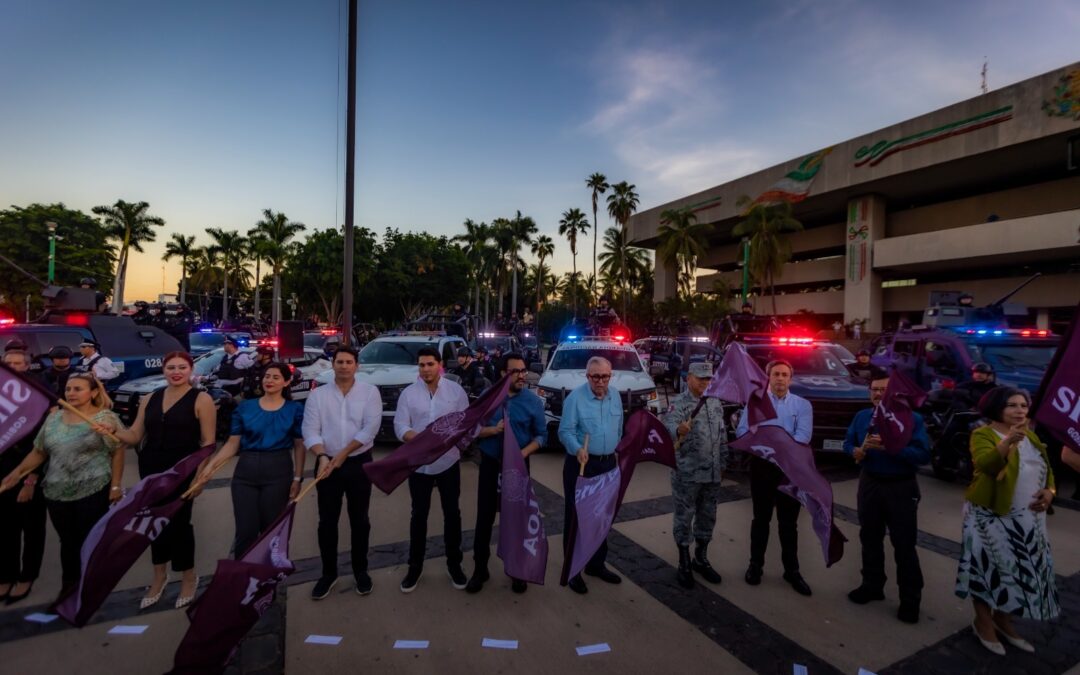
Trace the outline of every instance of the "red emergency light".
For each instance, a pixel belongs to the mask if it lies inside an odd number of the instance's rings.
[[[16,322],[14,318],[8,317],[0,318],[0,326],[10,325],[14,325]]]
[[[808,346],[813,343],[813,337],[781,336],[772,336],[772,342],[782,345],[791,345]]]
[[[64,316],[64,324],[83,327],[88,326],[89,320],[89,315],[85,314],[68,314]]]

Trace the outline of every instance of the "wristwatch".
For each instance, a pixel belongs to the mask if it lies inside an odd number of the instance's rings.
[[[302,476],[294,476],[293,478],[293,482],[298,483],[302,482],[303,478]]]
[[[37,476],[32,474],[28,476],[23,480],[23,485],[29,487],[33,487],[37,485]]]

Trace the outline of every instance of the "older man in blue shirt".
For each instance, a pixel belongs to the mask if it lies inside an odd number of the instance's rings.
[[[861,604],[884,599],[885,571],[884,538],[887,529],[894,549],[899,597],[898,619],[907,623],[916,623],[919,619],[923,578],[916,547],[918,530],[917,509],[921,496],[916,476],[917,468],[930,462],[930,444],[922,417],[914,412],[914,429],[908,445],[898,454],[885,453],[880,433],[870,425],[874,410],[882,402],[889,380],[889,373],[880,369],[873,369],[869,391],[872,406],[857,413],[848,429],[843,450],[862,466],[857,496],[862,556],[862,584],[847,595],[852,602]]]
[[[501,407],[491,417],[478,433],[481,458],[479,471],[477,516],[474,534],[474,572],[465,589],[468,593],[478,593],[490,577],[487,566],[490,558],[490,544],[495,516],[499,506],[499,484],[503,451],[503,438],[506,421]],[[543,400],[526,388],[527,368],[523,357],[515,352],[505,355],[500,372],[511,377],[505,409],[513,433],[528,467],[528,457],[547,442],[547,428]],[[512,590],[516,593],[523,593],[528,589],[525,580],[512,579]]]
[[[607,359],[597,356],[588,361],[586,368],[587,382],[570,393],[564,401],[558,436],[566,451],[563,476],[565,508],[565,524],[569,524],[574,516],[574,497],[580,466],[584,463],[584,476],[591,477],[605,473],[616,466],[617,460],[614,451],[621,438],[623,423],[622,403],[617,391],[610,388],[612,365]],[[622,579],[605,567],[607,545],[605,541],[586,565],[585,573],[609,583],[618,584]],[[582,577],[578,575],[569,580],[568,585],[575,593],[584,594],[588,589]],[[564,536],[564,552],[570,541]],[[588,435],[588,447],[583,446]]]
[[[784,572],[783,577],[799,594],[811,596],[811,589],[799,572],[797,523],[801,505],[796,499],[779,492],[777,487],[788,480],[777,466],[763,459],[751,457],[750,475],[753,516],[751,528],[751,555],[744,581],[751,585],[758,585],[761,581],[772,515],[776,511]],[[813,411],[810,402],[788,391],[794,371],[789,361],[776,360],[767,364],[766,373],[769,378],[769,396],[778,416],[761,424],[781,426],[799,443],[809,443],[812,437]],[[736,435],[741,436],[749,430],[745,413],[740,420]]]

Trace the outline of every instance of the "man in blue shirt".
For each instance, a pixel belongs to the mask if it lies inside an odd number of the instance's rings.
[[[621,438],[623,423],[622,403],[617,391],[610,388],[612,366],[608,360],[595,355],[586,364],[587,382],[571,392],[564,401],[558,436],[566,451],[563,475],[566,525],[570,524],[574,516],[574,499],[577,479],[582,463],[585,477],[592,477],[608,472],[616,466],[617,460],[614,451]],[[612,584],[619,584],[622,578],[605,567],[607,545],[605,541],[586,565],[585,573]],[[569,580],[568,585],[575,593],[584,594],[588,589],[582,577],[578,575]],[[564,553],[569,545],[569,539],[564,537]],[[588,447],[583,446],[588,435]]]
[[[490,544],[495,516],[500,503],[499,486],[503,453],[504,410],[510,421],[510,425],[528,467],[528,457],[546,444],[547,431],[543,400],[526,387],[527,368],[523,357],[515,352],[505,356],[501,365],[502,376],[510,374],[510,383],[505,408],[500,408],[488,419],[478,435],[481,458],[479,470],[477,516],[474,534],[474,572],[465,589],[468,593],[478,593],[490,577],[487,566],[490,558]],[[512,590],[516,593],[523,593],[528,589],[525,580],[512,579]]]
[[[766,460],[752,456],[750,464],[750,477],[753,512],[750,562],[744,578],[749,585],[758,585],[761,581],[773,510],[776,511],[784,572],[783,578],[799,593],[806,596],[811,595],[811,589],[799,572],[797,523],[801,505],[796,499],[779,492],[777,488],[788,480],[777,466]],[[783,360],[775,360],[767,364],[765,371],[769,378],[769,397],[778,416],[761,424],[781,426],[799,443],[809,443],[812,437],[813,413],[811,403],[789,391],[793,372],[792,364]],[[735,434],[741,436],[748,431],[747,416],[744,411]]]
[[[862,584],[848,594],[850,600],[858,605],[885,598],[883,590],[886,580],[884,565],[884,539],[887,528],[894,550],[900,601],[897,617],[902,621],[915,624],[918,620],[923,580],[916,547],[917,531],[917,507],[921,496],[916,477],[917,467],[930,461],[930,445],[922,417],[915,412],[913,434],[907,446],[897,455],[885,452],[878,430],[870,427],[873,411],[882,401],[888,384],[889,373],[877,368],[871,375],[870,400],[874,407],[863,410],[856,414],[848,430],[843,450],[862,466],[857,498],[862,556]]]

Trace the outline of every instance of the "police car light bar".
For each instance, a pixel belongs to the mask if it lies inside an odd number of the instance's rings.
[[[0,325],[11,325],[15,324],[15,319],[10,317],[6,317],[4,318],[0,318]]]
[[[691,342],[699,343],[703,343],[708,342],[709,338],[700,336],[693,336],[695,337],[691,337]]]
[[[772,336],[772,342],[783,345],[811,345],[813,342],[813,338],[809,337]]]
[[[983,335],[1001,336],[1005,335],[1025,337],[1050,337],[1051,331],[1044,329],[1005,329],[983,328],[957,327],[955,331],[968,335],[985,336]]]
[[[203,328],[199,329],[199,332],[202,333],[207,334],[212,333],[215,331],[211,328]]]

